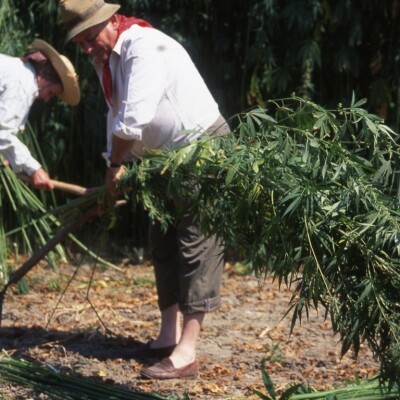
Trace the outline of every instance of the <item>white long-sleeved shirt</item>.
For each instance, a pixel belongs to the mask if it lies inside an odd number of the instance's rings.
[[[27,118],[31,107],[38,94],[38,90],[33,67],[27,63],[23,63],[21,59],[16,57],[0,54],[0,153],[10,164],[13,170],[17,173],[23,172],[30,175],[41,167],[40,163],[34,159],[29,150],[17,137],[18,132],[24,129]]]
[[[216,121],[220,114],[218,106],[186,50],[175,40],[156,29],[133,25],[119,37],[110,57],[110,67],[113,79],[113,95],[107,118],[107,153],[103,154],[106,158],[111,153],[112,138],[113,134],[125,140],[135,140],[131,152],[137,158],[146,153],[146,149],[179,147],[200,136]],[[95,69],[102,83],[102,65],[94,63]]]

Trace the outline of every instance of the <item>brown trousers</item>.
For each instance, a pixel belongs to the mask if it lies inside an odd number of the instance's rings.
[[[221,241],[214,236],[206,237],[200,232],[200,228],[189,212],[185,210],[177,219],[176,225],[168,228],[167,232],[163,232],[159,223],[150,224],[149,231],[149,248],[153,259],[158,297],[158,304],[161,311],[177,303],[182,313],[189,314],[199,312],[212,312],[221,306],[220,289],[224,263],[224,248]],[[229,132],[229,127],[222,115],[206,132],[214,137],[224,135]],[[188,210],[183,199],[172,199],[171,204],[172,211],[176,208]]]

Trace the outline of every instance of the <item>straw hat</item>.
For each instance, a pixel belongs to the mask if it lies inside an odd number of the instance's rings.
[[[49,44],[43,40],[39,39],[35,39],[30,46],[30,49],[39,51],[46,56],[57,73],[62,83],[63,89],[62,93],[58,97],[70,105],[77,105],[80,100],[80,92],[77,75],[74,67],[68,58],[60,54]]]
[[[115,14],[121,5],[105,3],[103,0],[60,0],[61,16],[62,21],[66,27],[68,32],[67,31],[66,41],[68,41],[83,31],[91,27],[101,23],[109,19],[113,15]]]

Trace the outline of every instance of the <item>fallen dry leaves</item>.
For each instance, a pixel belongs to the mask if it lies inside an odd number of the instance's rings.
[[[223,304],[219,311],[206,316],[198,347],[199,377],[192,380],[153,381],[140,379],[140,368],[155,360],[134,360],[128,351],[158,334],[159,318],[153,273],[150,265],[123,265],[120,271],[97,267],[89,286],[93,266],[82,264],[77,272],[75,266],[66,264],[55,271],[42,262],[30,272],[26,279],[30,289],[29,294],[21,295],[13,287],[7,294],[4,305],[0,342],[2,348],[15,356],[50,365],[58,370],[98,379],[108,384],[120,385],[136,390],[182,396],[185,392],[194,399],[254,399],[252,388],[265,392],[261,376],[261,361],[265,360],[266,369],[278,389],[284,389],[290,384],[302,382],[323,389],[342,385],[357,374],[360,378],[371,377],[379,368],[367,348],[362,346],[358,361],[351,352],[341,359],[339,341],[332,336],[331,325],[316,313],[312,314],[309,322],[304,321],[289,335],[290,317],[282,319],[291,295],[290,291],[268,280],[261,283],[253,276],[239,276],[231,265],[227,264],[222,288]],[[3,384],[0,389],[12,393],[15,389]],[[75,278],[70,282],[70,278],[76,272]]]

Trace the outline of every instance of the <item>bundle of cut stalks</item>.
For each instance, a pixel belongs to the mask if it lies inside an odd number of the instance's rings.
[[[156,394],[148,394],[115,387],[108,384],[97,382],[92,379],[69,375],[64,373],[58,372],[53,369],[47,368],[33,364],[23,360],[16,360],[5,355],[0,360],[0,381],[12,383],[25,388],[30,388],[38,393],[43,393],[55,400],[152,400],[156,400],[167,399]]]
[[[69,222],[76,220],[91,209],[101,209],[102,224],[108,227],[112,226],[115,216],[115,210],[112,204],[108,206],[105,203],[106,188],[100,188],[85,195],[58,206],[49,206],[42,202],[28,184],[20,179],[7,167],[1,167],[0,173],[0,283],[6,284],[11,272],[17,268],[19,263],[19,255],[29,256],[49,242],[59,229]],[[104,265],[116,268],[116,266],[100,257],[72,233],[68,236],[83,252]],[[46,255],[46,259],[55,269],[58,262],[67,262],[62,242]],[[13,249],[16,254],[11,254]]]
[[[270,377],[266,372],[263,365],[262,371],[262,375],[266,390],[266,394],[254,389],[253,392],[260,398],[264,400],[292,400],[348,400],[352,399],[367,400],[377,400],[400,399],[400,391],[397,384],[393,385],[383,381],[377,376],[367,380],[356,379],[356,381],[343,387],[327,390],[316,390],[309,386],[303,383],[291,385],[278,396],[274,385]]]

